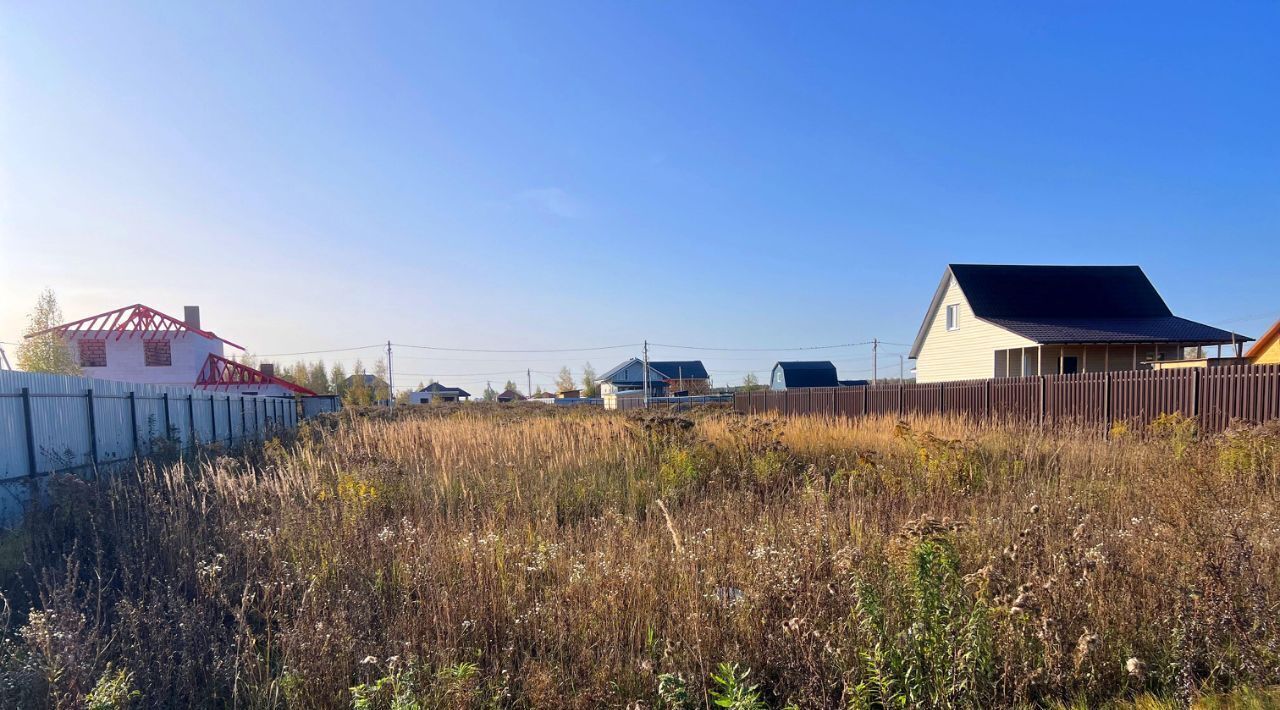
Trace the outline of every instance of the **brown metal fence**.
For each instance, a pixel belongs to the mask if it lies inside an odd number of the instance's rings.
[[[1111,426],[1118,421],[1143,427],[1165,413],[1197,418],[1203,430],[1220,431],[1237,421],[1258,423],[1280,418],[1280,365],[1242,365],[1206,368],[1088,373],[936,383],[885,384],[834,388],[811,388],[780,391],[765,390],[735,394],[735,409],[752,414],[808,415],[850,418],[871,415],[953,415],[1015,423],[1041,423]]]

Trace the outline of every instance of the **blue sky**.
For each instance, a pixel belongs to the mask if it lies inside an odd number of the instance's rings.
[[[0,2],[0,340],[15,341],[39,289],[53,287],[70,318],[140,301],[171,313],[198,302],[207,326],[261,354],[340,348],[385,341],[458,347],[551,349],[640,342],[748,348],[911,340],[946,262],[1142,264],[1177,314],[1257,335],[1280,313],[1280,3],[478,3],[352,6],[162,3],[138,5]],[[527,367],[548,372],[589,359],[603,371],[632,350],[530,355],[405,353],[398,371],[472,385]],[[654,357],[702,357],[722,383],[797,353],[655,350]],[[868,374],[869,347],[827,351],[848,378]]]

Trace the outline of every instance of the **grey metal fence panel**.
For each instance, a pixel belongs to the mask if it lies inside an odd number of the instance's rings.
[[[152,442],[171,433],[184,447],[215,441],[225,443],[259,437],[269,428],[294,428],[298,421],[296,406],[292,398],[252,396],[38,373],[0,371],[0,479],[12,480],[56,471],[110,464],[151,452]]]

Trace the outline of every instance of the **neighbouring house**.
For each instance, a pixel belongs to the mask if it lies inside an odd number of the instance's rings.
[[[1151,361],[1180,360],[1186,348],[1235,345],[1236,351],[1251,338],[1175,316],[1139,266],[1046,266],[951,264],[945,270],[908,356],[916,361],[916,381],[921,383],[999,377],[1147,369]]]
[[[516,391],[511,389],[506,389],[496,397],[498,402],[502,403],[519,401],[523,401],[526,399],[523,395]]]
[[[825,387],[835,387],[840,386],[835,365],[828,361],[780,361],[775,364],[772,370],[769,387],[774,390],[784,390],[794,388]]]
[[[456,402],[465,400],[471,397],[470,393],[460,388],[445,386],[439,383],[432,383],[417,391],[409,394],[409,402],[413,404],[428,404],[434,402]]]
[[[257,369],[211,353],[196,378],[195,387],[201,389],[230,392],[241,395],[290,396],[296,395],[315,396],[315,392],[296,384],[275,376],[273,364],[263,364]]]
[[[562,390],[557,392],[555,396],[556,399],[577,399],[581,398],[581,390],[577,389],[571,389],[569,390]]]
[[[687,361],[649,361],[648,375],[650,396],[664,396],[670,393],[683,392],[691,394],[703,394],[710,390],[710,377],[701,360]],[[630,358],[597,378],[603,397],[644,389],[645,365],[640,358]]]
[[[669,393],[676,395],[682,394],[695,395],[707,394],[710,390],[710,375],[701,361],[694,360],[690,361],[650,361],[649,366],[663,375]]]
[[[64,339],[85,376],[109,380],[160,385],[192,387],[210,363],[225,360],[224,345],[240,350],[244,348],[201,327],[199,306],[185,306],[182,320],[141,304],[135,304],[57,326],[28,336],[57,333]]]
[[[1250,364],[1280,364],[1280,321],[1276,322],[1249,350],[1245,355]]]

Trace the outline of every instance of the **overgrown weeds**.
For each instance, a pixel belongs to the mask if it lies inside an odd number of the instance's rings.
[[[260,451],[164,462],[97,482],[63,477],[51,485],[51,507],[8,536],[5,548],[24,562],[3,590],[14,606],[0,644],[0,705],[7,707],[235,706],[256,708],[707,707],[965,707],[1188,703],[1208,697],[1270,698],[1263,689],[1280,682],[1279,430],[1241,427],[1211,438],[1176,418],[1108,439],[1087,432],[997,428],[950,420],[785,421],[718,413],[684,417],[459,406],[394,416],[345,412]]]

